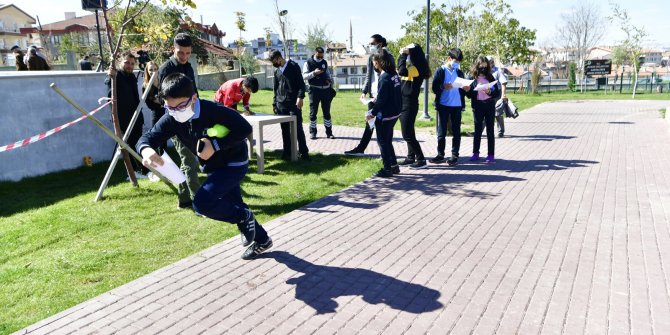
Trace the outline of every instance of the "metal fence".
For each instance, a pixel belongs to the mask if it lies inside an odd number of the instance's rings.
[[[583,86],[584,91],[601,91],[617,93],[632,93],[634,85],[634,78],[625,77],[622,81],[621,78],[607,77],[595,77],[591,78],[587,78],[583,85],[578,79],[575,85],[575,91],[581,91]],[[670,92],[670,80],[660,78],[656,76],[639,76],[637,90],[638,93],[666,93]],[[537,92],[542,93],[550,93],[553,91],[563,91],[568,90],[568,79],[559,79],[543,78],[538,85]],[[521,78],[510,76],[508,78],[507,91],[516,93],[525,92],[531,92],[531,81],[527,78]]]

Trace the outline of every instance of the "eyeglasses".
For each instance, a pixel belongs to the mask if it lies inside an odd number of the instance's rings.
[[[167,101],[164,105],[165,109],[169,112],[176,113],[176,112],[180,112],[186,109],[189,105],[193,97],[190,97],[187,101],[180,104],[176,106],[172,107],[167,104]]]

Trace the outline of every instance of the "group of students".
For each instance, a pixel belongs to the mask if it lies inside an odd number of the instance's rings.
[[[240,184],[247,172],[249,160],[246,139],[253,129],[242,114],[251,115],[248,96],[258,90],[258,82],[251,77],[226,82],[217,93],[216,102],[199,99],[193,70],[188,60],[192,50],[192,40],[187,34],[179,33],[174,40],[174,55],[161,66],[151,62],[146,65],[143,90],[149,90],[147,104],[152,112],[152,129],[141,134],[142,117],[136,124],[128,141],[141,155],[145,166],[156,166],[164,163],[160,153],[171,138],[181,159],[181,167],[188,179],[179,188],[179,208],[192,208],[199,215],[237,225],[245,251],[241,257],[246,260],[254,259],[273,245],[273,241],[243,200]],[[344,153],[357,156],[363,153],[375,127],[384,167],[375,174],[380,177],[390,177],[400,172],[399,165],[407,165],[415,169],[427,167],[426,159],[415,135],[414,125],[418,111],[418,98],[423,80],[431,78],[431,71],[421,47],[412,43],[402,50],[397,68],[394,57],[387,51],[385,38],[374,34],[370,41],[372,54],[368,62],[368,72],[361,99],[369,94],[372,98],[368,105],[364,135],[357,147]],[[470,98],[475,115],[475,137],[472,160],[479,160],[479,149],[484,122],[487,128],[488,144],[487,162],[494,162],[493,123],[496,99],[500,98],[500,89],[494,85],[490,89],[475,91],[476,85],[494,82],[494,76],[488,59],[480,56],[472,67],[473,84],[460,88],[454,87],[454,80],[465,77],[459,66],[463,56],[459,49],[451,49],[447,63],[436,72],[432,85],[438,112],[438,155],[429,162],[440,163],[445,161],[444,152],[447,120],[451,119],[453,137],[451,157],[445,162],[455,165],[459,156],[461,114],[465,105],[464,96]],[[330,85],[332,81],[322,69],[322,51],[317,50],[313,61],[302,71],[294,61],[284,59],[279,51],[272,50],[269,59],[275,67],[273,109],[276,114],[295,115],[301,125],[303,100],[305,93],[305,80],[321,77],[322,83]],[[117,103],[121,128],[126,132],[132,113],[138,105],[137,79],[133,73],[136,57],[130,53],[124,53],[117,65],[118,69],[111,67],[108,75],[116,77],[118,85]],[[399,118],[401,122],[402,133],[408,147],[408,157],[398,164],[392,144],[393,128]],[[301,159],[310,160],[302,127],[298,127],[298,146]],[[284,147],[283,156],[290,157],[289,125],[282,124]],[[220,125],[228,129],[229,133],[223,137],[211,137],[206,130]],[[320,101],[325,114],[333,97],[326,96],[326,92],[315,90],[314,95],[321,94]],[[206,180],[201,185],[197,175],[198,169],[207,174]],[[334,138],[331,127],[326,127],[327,137]],[[245,111],[237,112],[237,105],[241,100]],[[158,72],[158,80],[151,83],[149,79]]]
[[[427,162],[415,133],[415,123],[419,105],[418,99],[423,81],[432,77],[431,71],[422,48],[416,44],[411,44],[401,50],[397,67],[394,59],[386,47],[386,41],[380,34],[371,35],[370,48],[372,52],[368,62],[368,71],[361,97],[362,101],[369,94],[372,98],[368,105],[369,111],[366,115],[366,122],[374,118],[374,127],[366,123],[364,133],[358,145],[353,150],[345,151],[345,155],[362,155],[372,136],[373,127],[377,130],[377,139],[384,167],[375,174],[379,177],[390,177],[400,172],[400,166],[408,166],[412,169],[427,168]],[[484,127],[486,127],[488,150],[486,158],[487,164],[495,162],[494,120],[496,116],[495,102],[500,99],[506,99],[504,91],[506,80],[501,71],[493,67],[492,60],[481,56],[476,59],[469,73],[473,80],[470,85],[453,85],[457,78],[466,78],[459,66],[463,59],[462,50],[455,48],[449,51],[447,62],[437,70],[432,82],[432,90],[435,94],[435,104],[438,114],[437,128],[438,154],[428,162],[437,164],[446,162],[450,166],[456,165],[459,158],[461,135],[461,118],[465,105],[465,96],[470,99],[474,115],[475,131],[472,155],[469,161],[479,161],[481,139]],[[392,144],[393,127],[400,118],[402,135],[407,144],[407,157],[398,164]],[[453,138],[450,158],[445,156],[447,126],[450,121]],[[482,90],[475,90],[476,86],[492,83],[497,80],[497,84]],[[499,120],[499,136],[504,136],[504,123]]]

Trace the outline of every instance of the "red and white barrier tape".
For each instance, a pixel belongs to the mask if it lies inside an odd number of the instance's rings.
[[[27,138],[23,140],[0,147],[0,152],[8,151],[37,142],[70,126],[88,117],[89,116],[82,116],[72,121],[60,126],[43,133]],[[101,98],[97,101],[100,103],[104,100],[109,100],[109,101],[97,108],[87,114],[91,116],[111,103],[111,100],[108,98]]]

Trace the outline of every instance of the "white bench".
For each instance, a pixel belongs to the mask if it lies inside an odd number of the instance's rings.
[[[298,156],[297,149],[297,129],[296,116],[292,115],[276,115],[255,113],[255,115],[245,116],[243,117],[252,125],[253,130],[249,137],[249,158],[251,158],[255,147],[256,149],[256,154],[258,170],[260,174],[264,173],[264,153],[263,126],[282,123],[285,122],[290,122],[291,136],[291,160],[296,161]],[[256,140],[256,144],[254,147],[254,137]]]

